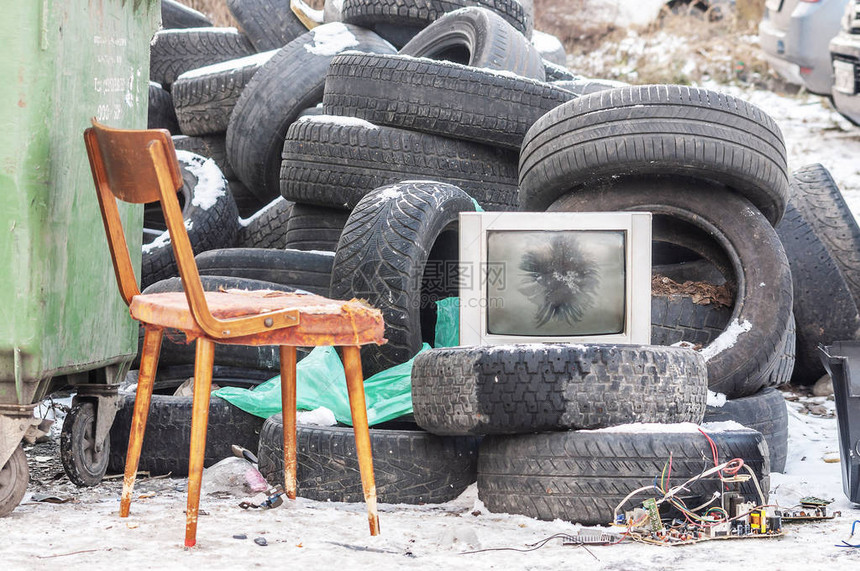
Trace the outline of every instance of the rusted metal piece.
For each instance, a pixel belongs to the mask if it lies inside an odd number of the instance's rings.
[[[189,455],[188,492],[187,502],[185,547],[193,547],[196,543],[196,535],[201,484],[204,465],[204,458],[210,399],[212,374],[214,359],[214,344],[210,339],[199,338],[196,345],[190,450]]]
[[[288,499],[295,499],[297,492],[296,476],[297,472],[296,423],[296,408],[297,404],[296,389],[296,348],[291,346],[280,346],[281,389],[282,394],[283,439],[285,488]]]
[[[145,330],[138,380],[135,403],[129,437],[120,508],[120,517],[125,517],[129,515],[130,506],[139,460],[158,362],[163,335],[163,329],[146,325]]]
[[[355,346],[344,346],[343,351],[343,358],[355,438],[357,455],[364,495],[367,506],[370,534],[374,536],[379,534],[379,525],[377,505],[377,494],[373,469],[371,444],[366,409],[364,387],[359,348]]]

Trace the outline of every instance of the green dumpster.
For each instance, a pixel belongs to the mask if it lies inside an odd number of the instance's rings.
[[[0,515],[5,515],[19,503],[26,488],[27,468],[21,440],[39,433],[33,415],[34,403],[62,384],[77,385],[77,397],[64,428],[62,458],[73,482],[92,485],[102,478],[107,461],[106,438],[115,413],[116,387],[136,352],[137,330],[118,294],[82,136],[92,116],[113,127],[146,128],[150,41],[160,22],[159,0],[31,0],[5,3],[0,30],[4,48],[0,64],[0,276],[0,474]],[[143,210],[138,206],[121,211],[133,258],[139,266]]]

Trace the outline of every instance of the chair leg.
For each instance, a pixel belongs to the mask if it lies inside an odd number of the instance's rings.
[[[134,486],[151,399],[155,375],[158,363],[163,334],[163,330],[157,327],[145,326],[145,330],[134,409],[129,438],[120,507],[120,517],[128,517],[133,490]]]
[[[343,351],[343,358],[358,459],[363,490],[367,506],[370,534],[374,536],[379,534],[379,523],[378,519],[376,485],[373,470],[371,445],[368,424],[362,371],[359,348],[354,346],[344,346]]]
[[[288,498],[295,499],[297,494],[297,484],[296,480],[297,466],[296,431],[296,406],[297,402],[296,391],[296,346],[279,346],[280,361],[283,428],[283,445],[285,490]]]
[[[211,386],[214,357],[214,342],[204,338],[198,338],[196,345],[190,450],[189,457],[188,492],[186,516],[186,526],[185,547],[193,547],[196,543],[196,535],[202,474],[203,470]]]

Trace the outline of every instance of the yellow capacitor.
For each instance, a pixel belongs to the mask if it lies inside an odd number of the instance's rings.
[[[750,527],[754,530],[758,531],[760,527],[761,516],[759,511],[754,511],[749,514],[750,518]]]
[[[767,531],[767,518],[765,510],[761,510],[759,518],[760,520],[760,533],[765,534]]]

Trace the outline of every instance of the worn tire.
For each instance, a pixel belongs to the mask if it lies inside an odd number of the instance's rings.
[[[682,295],[670,295],[668,296],[651,296],[651,344],[668,346],[683,341],[696,345],[707,346],[723,332],[731,320],[732,308],[715,304],[703,305],[694,303],[690,296]]]
[[[321,101],[328,66],[335,53],[348,49],[370,51],[393,52],[393,47],[372,32],[337,22],[320,26],[300,36],[278,51],[255,75],[247,85],[234,108],[227,131],[227,148],[229,159],[239,178],[262,200],[270,201],[278,196],[281,155],[288,126],[295,121],[299,113]]]
[[[183,134],[192,136],[223,133],[227,131],[230,115],[244,88],[261,66],[277,52],[273,50],[195,69],[180,75],[173,84],[171,92],[173,97],[178,122]]]
[[[161,85],[155,82],[149,82],[148,95],[147,129],[166,129],[172,134],[179,134],[179,127],[172,97],[170,93],[162,88]]]
[[[336,250],[331,279],[331,296],[340,299],[360,298],[382,311],[388,344],[365,346],[362,350],[362,361],[366,377],[406,361],[419,351],[423,341],[433,342],[436,316],[435,300],[455,296],[458,289],[456,282],[448,273],[455,270],[458,257],[458,216],[460,212],[474,211],[475,206],[466,193],[456,187],[442,183],[419,181],[385,186],[371,192],[362,199],[349,217]]]
[[[396,128],[374,125],[363,120],[324,115],[301,119],[289,127],[285,141],[281,169],[281,196],[297,202],[351,210],[368,192],[385,185],[407,180],[434,180],[457,186],[474,198],[487,210],[517,210],[516,161],[514,153],[474,143]]]
[[[373,466],[378,497],[381,502],[395,504],[442,503],[456,498],[465,488],[476,480],[478,439],[470,437],[440,437],[418,430],[391,430],[380,428],[370,428],[370,436],[373,453]],[[299,496],[321,501],[354,502],[364,501],[352,428],[335,426],[329,427],[298,425],[297,430],[297,479]],[[269,418],[263,426],[259,444],[259,470],[270,483],[283,483],[283,421],[280,413]]]
[[[554,83],[561,81],[569,81],[576,80],[581,78],[564,65],[560,65],[546,59],[544,59],[543,62],[546,81]]]
[[[152,396],[138,469],[155,475],[170,474],[174,476],[187,476],[188,470],[192,408],[192,398],[153,394]],[[208,467],[225,458],[232,456],[231,445],[236,444],[256,453],[258,441],[263,419],[249,414],[221,399],[213,396],[210,401],[204,460],[204,466]],[[119,408],[110,433],[111,450],[108,468],[112,473],[123,473],[135,399],[135,395],[121,395]]]
[[[703,357],[691,350],[671,347],[549,344],[524,344],[502,347],[461,347],[429,350],[416,355],[412,372],[412,399],[416,423],[431,433],[445,435],[474,434],[514,434],[553,430],[590,429],[636,422],[649,423],[701,422],[707,396],[707,371]]]
[[[558,105],[576,97],[572,93],[543,82],[447,62],[397,55],[343,54],[333,58],[327,77],[323,101],[325,112],[334,115],[359,117],[374,123],[518,150],[529,127],[543,115]]]
[[[613,80],[578,78],[570,80],[564,80],[554,81],[553,85],[567,90],[577,95],[581,96],[588,95],[602,91],[606,91],[628,85],[623,82]]]
[[[233,244],[238,228],[238,211],[221,172],[213,161],[186,151],[176,151],[185,183],[179,193],[184,199],[182,210],[187,232],[193,252],[197,253]],[[141,287],[144,288],[159,281],[179,274],[169,234],[166,229],[161,235],[143,246],[141,269]],[[160,208],[157,202],[154,207]]]
[[[237,237],[236,248],[249,248],[282,249],[286,247],[286,235],[287,227],[293,209],[294,203],[279,197],[248,218],[240,220],[240,227]]]
[[[225,178],[229,181],[235,180],[237,178],[227,158],[225,135],[222,133],[213,135],[193,136],[180,135],[172,137],[174,145],[177,150],[183,150],[212,159],[222,172]]]
[[[308,31],[291,10],[290,0],[227,0],[227,7],[257,52],[262,52],[281,48],[297,37]]]
[[[204,27],[200,28],[176,30],[168,29],[157,31],[150,46],[150,80],[157,82],[167,89],[183,72],[221,62],[244,57],[256,53],[247,38],[234,28]]]
[[[773,119],[756,106],[730,96],[703,89],[672,85],[666,86],[632,86],[603,91],[578,98],[547,113],[534,124],[527,134],[521,151],[519,173],[522,205],[525,210],[543,210],[562,195],[595,186],[609,187],[630,178],[642,179],[654,175],[669,175],[713,182],[734,190],[752,202],[773,225],[777,224],[784,212],[788,194],[786,151],[781,132]]]
[[[296,250],[261,249],[257,248],[230,248],[204,252],[195,258],[201,276],[229,276],[269,282],[318,294],[328,297],[334,253],[321,253]]]
[[[285,248],[308,251],[335,251],[341,235],[349,217],[349,211],[299,203],[293,206],[292,212],[287,224],[285,239]]]
[[[341,9],[341,17],[342,21],[373,29],[397,47],[401,48],[420,31],[445,14],[469,6],[485,7],[497,13],[526,37],[530,37],[533,29],[533,14],[527,13],[522,4],[516,0],[344,0]]]
[[[726,257],[729,267],[723,273],[736,289],[732,320],[724,333],[703,349],[708,365],[709,387],[733,399],[755,393],[766,383],[782,354],[791,317],[792,303],[791,274],[783,247],[773,227],[751,203],[739,195],[726,191],[720,192],[694,181],[683,185],[656,182],[614,186],[606,189],[587,189],[563,197],[551,206],[551,210],[588,212],[599,211],[651,211],[654,215],[655,238],[667,227],[687,225],[709,236],[709,244],[703,244],[699,253],[719,267],[723,264],[713,256]],[[685,243],[692,249],[700,245]],[[687,233],[680,233],[685,240]]]
[[[478,497],[490,511],[520,514],[548,521],[560,519],[585,525],[604,525],[611,522],[614,508],[631,492],[654,483],[672,457],[672,482],[678,484],[714,466],[709,441],[691,425],[675,425],[677,432],[641,432],[634,427],[589,431],[554,432],[512,436],[491,436],[483,439],[479,453],[478,480]],[[718,450],[720,462],[739,457],[756,472],[767,500],[770,471],[767,443],[761,434],[748,428],[708,433]],[[689,507],[701,504],[723,488],[717,476],[712,476],[695,482],[681,497]],[[741,492],[756,504],[760,503],[752,483],[742,484]],[[623,509],[630,509],[646,498],[658,495],[653,490],[634,497]]]
[[[13,511],[20,503],[25,495],[29,481],[29,470],[26,455],[20,443],[0,470],[0,517],[4,517]]]
[[[211,21],[203,14],[175,0],[161,0],[161,6],[162,28],[168,29],[187,28],[194,28],[212,26]]]
[[[768,444],[771,472],[783,472],[786,462],[788,446],[788,412],[783,393],[773,388],[766,388],[753,395],[727,401],[719,406],[708,405],[706,409],[704,419],[704,423],[734,421],[746,427],[757,431],[762,434]]]
[[[819,238],[806,216],[795,207],[796,193],[790,201],[783,219],[776,229],[785,249],[791,269],[794,292],[793,310],[797,323],[797,357],[792,378],[796,384],[813,384],[826,372],[820,360],[818,348],[819,344],[828,345],[837,340],[856,339],[860,328],[860,316],[849,286],[827,246]]]
[[[528,78],[545,81],[545,74],[541,55],[535,46],[499,15],[485,8],[468,7],[444,15],[420,32],[398,51],[400,55],[450,61],[468,66],[509,72]]]
[[[277,346],[249,346],[225,344],[218,344],[215,348],[214,367],[236,369],[248,371],[279,371],[279,350]],[[195,342],[188,343],[183,332],[169,329],[163,338],[158,365],[159,375],[171,368],[192,365],[195,361]],[[280,291],[294,291],[294,288],[275,283],[236,277],[202,275],[201,280],[204,291],[218,291],[222,289],[232,288],[248,290],[268,289]],[[145,289],[143,293],[183,292],[184,288],[180,278],[176,277],[157,282]],[[139,359],[142,352],[144,336],[144,327],[140,326],[138,338],[138,354],[132,367],[139,368]],[[194,376],[192,370],[185,376]]]

